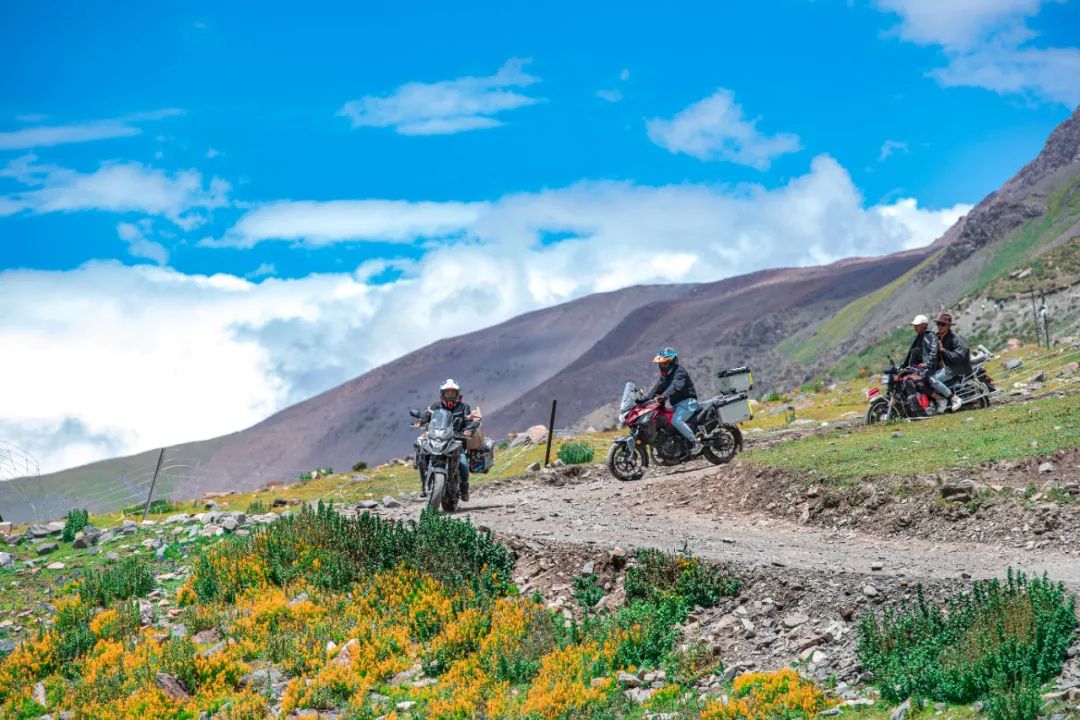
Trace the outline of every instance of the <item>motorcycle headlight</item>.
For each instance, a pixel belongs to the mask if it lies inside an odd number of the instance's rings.
[[[883,374],[881,377],[881,383],[884,385],[888,385],[891,379],[889,374]]]
[[[644,424],[648,423],[652,421],[657,411],[653,411],[648,413],[644,414],[638,419],[637,424]]]

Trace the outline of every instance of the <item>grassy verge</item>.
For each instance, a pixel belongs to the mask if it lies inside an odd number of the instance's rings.
[[[823,479],[848,480],[869,477],[924,474],[948,467],[974,466],[985,462],[1042,455],[1055,450],[1080,445],[1080,401],[1072,395],[943,416],[923,421],[858,427],[851,430],[834,430],[748,452],[747,459],[756,464],[814,473]]]

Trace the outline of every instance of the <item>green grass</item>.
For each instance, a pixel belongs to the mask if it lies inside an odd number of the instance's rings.
[[[812,336],[800,342],[789,337],[776,348],[790,359],[805,365],[811,365],[817,361],[825,351],[838,346],[860,328],[871,311],[889,299],[902,286],[913,278],[918,271],[938,257],[939,251],[885,286],[852,301],[842,308],[828,320],[821,324]]]
[[[1042,455],[1058,449],[1080,445],[1080,404],[1076,394],[949,415],[922,421],[860,427],[853,430],[836,430],[748,452],[746,457],[755,464],[816,473],[824,479],[849,480],[860,478],[930,473],[944,468],[974,466],[983,462]]]
[[[994,250],[991,258],[978,277],[966,291],[964,295],[975,295],[986,289],[996,280],[1010,272],[1022,267],[1028,262],[1033,251],[1054,237],[1067,226],[1080,211],[1080,177],[1051,192],[1047,199],[1047,211],[1042,217],[1032,219],[1003,239]]]
[[[1023,279],[1015,279],[1005,275],[991,284],[986,293],[989,297],[1005,299],[1028,293],[1033,286],[1036,290],[1050,291],[1075,284],[1080,276],[1080,235],[1040,256],[1029,264],[1033,274]]]

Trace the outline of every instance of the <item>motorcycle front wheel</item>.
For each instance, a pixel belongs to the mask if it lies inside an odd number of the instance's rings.
[[[642,478],[648,465],[648,461],[644,448],[623,442],[612,444],[608,454],[607,464],[612,475],[621,481],[634,481]]]
[[[877,424],[883,422],[888,413],[888,403],[883,397],[872,401],[866,413],[865,421],[867,425]]]
[[[730,462],[736,455],[738,448],[738,440],[730,427],[720,426],[704,442],[702,456],[711,463],[716,465]]]
[[[446,475],[441,472],[436,472],[432,474],[432,479],[428,501],[428,506],[432,509],[438,511],[444,504],[444,496],[446,492]]]

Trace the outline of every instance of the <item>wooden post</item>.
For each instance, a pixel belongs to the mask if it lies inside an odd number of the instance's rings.
[[[550,465],[550,457],[552,444],[553,440],[554,426],[556,414],[557,400],[552,400],[552,406],[548,429],[547,443],[544,466],[547,467]]]
[[[1039,327],[1039,321],[1035,298],[1035,289],[1033,284],[1031,287],[1031,300],[1033,312],[1033,318],[1035,329],[1037,345],[1041,346],[1042,345]]]
[[[145,522],[151,502],[156,481],[163,462],[165,448],[162,448],[160,452],[156,467],[144,509],[142,521]]]

